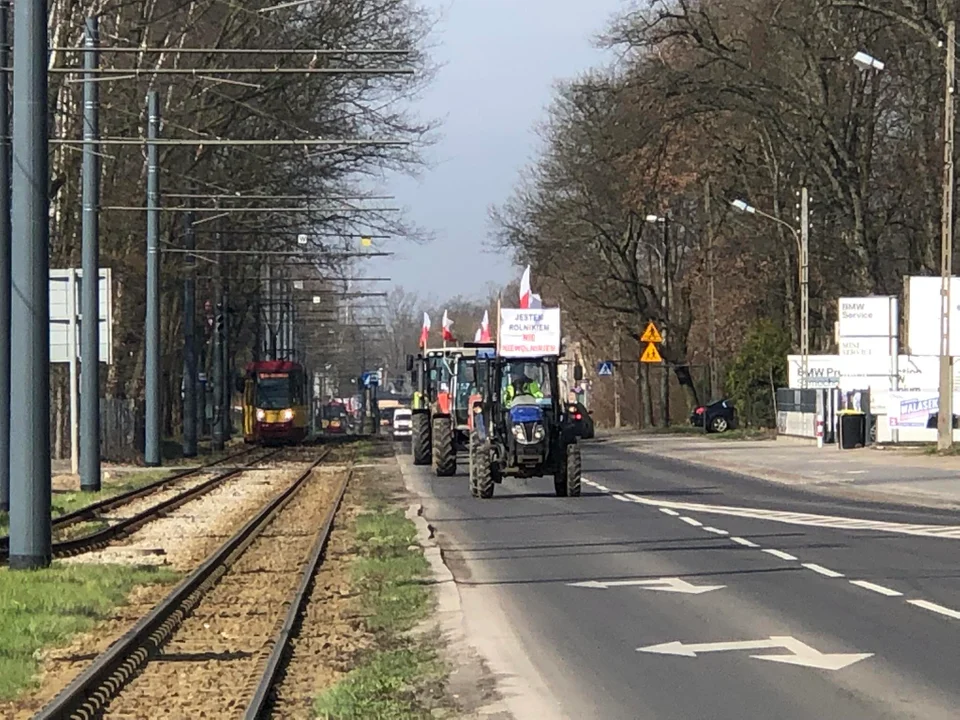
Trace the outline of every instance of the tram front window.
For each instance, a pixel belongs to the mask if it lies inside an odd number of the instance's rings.
[[[256,408],[268,410],[276,410],[290,408],[292,404],[291,391],[291,378],[287,375],[268,377],[261,375],[258,379],[257,385]]]

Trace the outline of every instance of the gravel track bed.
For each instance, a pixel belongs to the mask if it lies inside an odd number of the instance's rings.
[[[321,467],[201,602],[160,654],[121,693],[110,705],[105,717],[118,718],[170,717],[183,718],[235,718],[240,716],[256,685],[268,645],[286,611],[286,602],[299,582],[301,568],[334,497],[344,473],[327,471]]]
[[[143,526],[126,539],[108,547],[63,559],[67,563],[115,563],[141,565],[166,565],[178,570],[188,570],[195,567],[230,536],[261,507],[305,469],[306,463],[291,463],[280,469],[246,471],[228,480],[212,491]]]
[[[317,572],[300,625],[271,709],[270,717],[276,720],[309,720],[313,718],[312,707],[313,701],[320,691],[335,684],[354,666],[357,655],[375,645],[374,637],[364,629],[356,602],[351,593],[350,568],[355,555],[353,520],[362,508],[358,486],[364,480],[355,472],[341,506],[328,542],[324,559]]]
[[[190,571],[231,536],[265,504],[304,470],[307,464],[300,462],[269,470],[251,470],[229,480],[212,492],[141,528],[124,544],[60,560],[58,562],[118,563],[139,565],[164,563],[179,571]],[[136,587],[125,605],[118,607],[91,632],[76,636],[68,646],[46,651],[43,660],[38,689],[13,702],[0,704],[0,718],[18,720],[30,718],[76,677],[97,656],[138,621],[168,594],[173,585]],[[138,717],[156,717],[149,713]]]

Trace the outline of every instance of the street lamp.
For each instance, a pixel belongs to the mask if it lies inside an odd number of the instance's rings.
[[[805,186],[800,190],[801,200],[801,225],[799,230],[789,223],[776,216],[763,212],[741,199],[732,200],[731,205],[740,212],[758,215],[773,221],[790,230],[796,242],[798,251],[799,279],[801,296],[800,304],[801,388],[806,388],[808,383],[809,355],[809,259],[808,255],[809,239],[809,220],[808,191]]]
[[[871,70],[882,71],[886,65],[867,53],[861,51],[855,54],[852,59],[855,64],[862,70]]]
[[[944,128],[943,139],[944,145],[943,162],[941,231],[941,285],[938,421],[937,445],[939,450],[949,450],[953,443],[953,382],[950,349],[950,327],[949,316],[952,269],[954,172],[953,163],[955,127],[954,122],[954,92],[956,33],[955,21],[949,21],[947,25],[947,39]],[[882,71],[886,65],[864,52],[858,52],[852,59],[860,69]]]

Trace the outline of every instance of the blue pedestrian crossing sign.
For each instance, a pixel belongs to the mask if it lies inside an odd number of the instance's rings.
[[[613,361],[603,361],[597,364],[597,372],[598,376],[612,376],[614,373],[614,365]]]

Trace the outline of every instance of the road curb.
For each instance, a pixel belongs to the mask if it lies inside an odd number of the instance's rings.
[[[426,494],[421,482],[410,473],[398,456],[397,461],[405,487],[417,500],[409,504],[404,516],[416,525],[417,540],[429,564],[433,578],[432,586],[436,588],[437,607],[433,619],[445,638],[448,656],[453,662],[455,669],[449,678],[449,690],[458,699],[475,692],[478,685],[492,680],[496,688],[497,682],[489,668],[487,659],[470,639],[460,591],[452,572],[446,564],[441,548],[435,537],[433,528],[423,515],[423,504],[419,499]],[[517,716],[511,715],[497,687],[493,697],[478,698],[478,705],[460,716],[464,720],[483,718],[487,720],[513,720]]]

